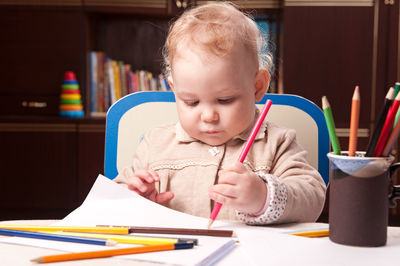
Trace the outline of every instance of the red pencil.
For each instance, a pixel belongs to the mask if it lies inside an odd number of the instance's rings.
[[[268,99],[265,104],[259,116],[256,121],[242,151],[238,159],[241,164],[244,160],[253,143],[256,136],[259,130],[261,125],[265,118],[272,104],[272,101]],[[210,218],[208,223],[208,227],[209,229],[216,218],[222,206],[222,204],[218,202],[217,201],[211,213]]]
[[[374,157],[378,157],[381,156],[386,143],[386,141],[392,128],[394,120],[400,104],[400,92],[396,97],[389,111],[382,130],[375,148],[374,153]]]

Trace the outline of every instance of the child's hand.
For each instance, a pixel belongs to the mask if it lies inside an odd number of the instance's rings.
[[[267,187],[263,180],[258,177],[257,175],[250,171],[241,163],[237,162],[229,168],[219,171],[219,180],[218,184],[214,185],[209,188],[209,197],[219,203],[228,205],[236,210],[248,213],[257,213],[261,211],[265,204],[267,195]]]
[[[155,187],[155,182],[159,182],[159,176],[155,171],[147,170],[140,170],[133,172],[132,168],[128,167],[123,170],[123,174],[127,179],[127,184],[129,189],[150,200],[160,204],[170,201],[175,195],[171,192],[158,193]]]

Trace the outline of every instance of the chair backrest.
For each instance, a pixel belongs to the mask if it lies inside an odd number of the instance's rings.
[[[178,119],[173,92],[139,92],[125,96],[111,106],[107,113],[106,122],[105,157],[105,176],[111,179],[115,178],[120,170],[125,167],[131,165],[133,155],[144,133],[149,129],[157,125],[179,121]],[[327,185],[329,177],[329,163],[326,154],[329,152],[330,144],[328,132],[322,110],[312,102],[306,99],[295,95],[277,94],[266,94],[263,99],[256,105],[261,109],[267,98],[271,99],[273,103],[266,119],[267,120],[286,127],[295,129],[297,133],[297,139],[300,145],[308,151],[308,155],[307,159],[312,166],[318,169]]]

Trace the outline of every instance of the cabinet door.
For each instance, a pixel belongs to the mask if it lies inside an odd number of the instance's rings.
[[[34,114],[43,115],[58,115],[59,95],[61,91],[61,85],[65,71],[74,71],[81,85],[85,84],[85,68],[86,60],[85,41],[82,10],[78,8],[66,7],[12,6],[0,6],[0,49],[2,53],[0,77],[1,82],[0,95],[2,102],[0,106],[0,115],[17,115]]]
[[[304,6],[299,6],[301,1],[287,1],[284,8],[283,59],[283,84],[285,93],[298,94],[320,105],[322,96],[327,95],[332,108],[338,133],[343,150],[347,150],[349,130],[352,93],[356,85],[360,86],[361,102],[358,149],[365,150],[368,141],[371,112],[371,105],[372,85],[374,30],[374,8],[371,1],[364,1],[365,6],[344,6],[334,5],[340,1],[331,1],[333,6],[317,6],[311,1],[303,1]]]
[[[105,126],[104,121],[100,123],[80,123],[78,126],[78,152],[77,156],[78,164],[78,200],[79,204],[83,202],[94,182],[99,174],[104,174],[104,159],[105,137]]]
[[[59,210],[68,210],[75,206],[77,196],[76,163],[76,132],[74,124],[31,124],[5,123],[0,125],[1,168],[0,189],[0,218],[12,218],[12,213],[18,213],[19,217],[14,218],[36,218],[45,216],[36,212]]]

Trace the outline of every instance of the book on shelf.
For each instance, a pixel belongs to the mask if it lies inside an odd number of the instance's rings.
[[[148,71],[139,69],[135,69],[129,64],[121,60],[112,59],[103,52],[99,51],[92,51],[89,56],[90,60],[90,111],[92,116],[104,116],[110,106],[123,97],[128,94],[140,91],[169,91],[170,89],[168,83],[162,74],[154,74]]]

